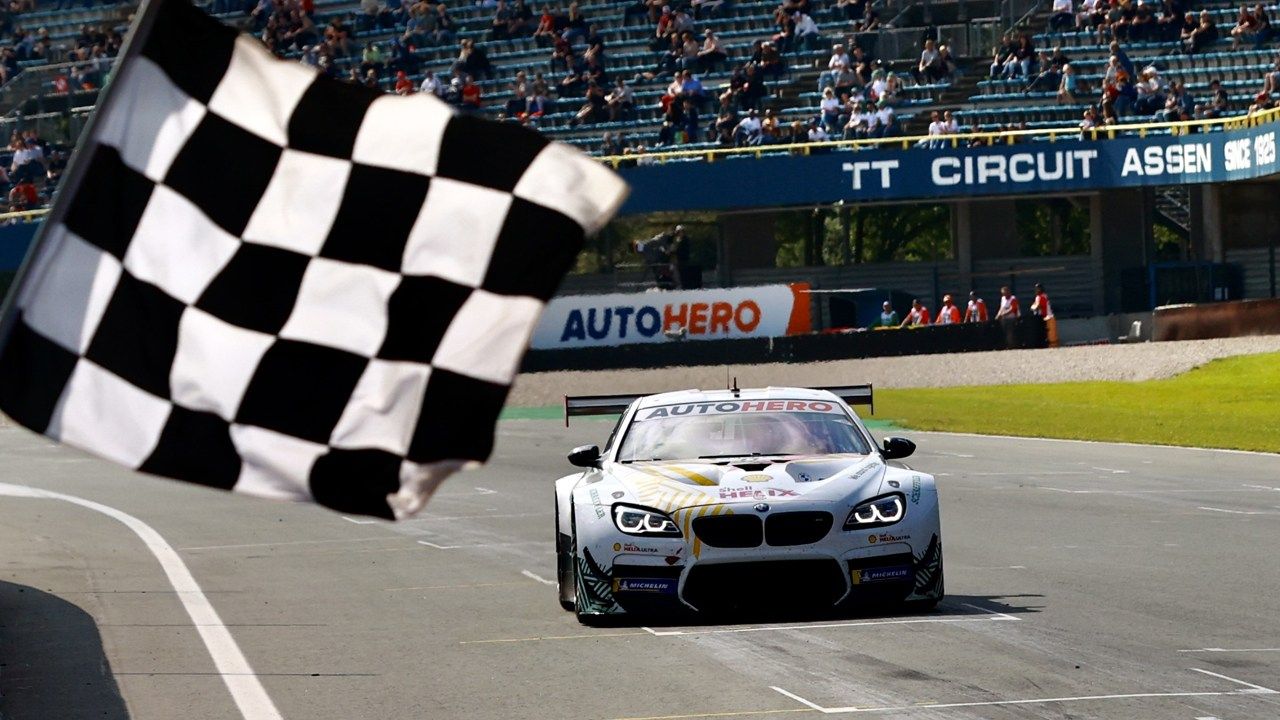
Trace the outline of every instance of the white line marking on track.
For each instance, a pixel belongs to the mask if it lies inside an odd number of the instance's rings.
[[[489,543],[464,544],[460,545],[442,545],[424,540],[417,540],[418,544],[441,550],[480,548],[522,545],[536,545],[545,543],[533,542],[511,542]],[[545,544],[550,544],[554,541],[546,541]]]
[[[820,706],[806,699],[779,687],[774,686],[770,686],[771,689],[785,696],[820,712],[827,712],[827,710]]]
[[[915,710],[924,710],[971,707],[1002,706],[1131,699],[1218,696],[1262,695],[1280,694],[1280,692],[1213,672],[1197,668],[1191,670],[1244,686],[1246,689],[1219,691],[1151,692],[1021,699],[943,703],[925,702],[910,705],[871,707],[825,707],[778,687],[770,688],[812,709],[825,714],[904,712]]]
[[[341,519],[359,525],[368,525],[375,524],[380,521],[373,519],[361,519],[353,518],[346,516],[341,516]]]
[[[1200,506],[1196,509],[1208,511],[1231,514],[1252,516],[1253,515],[1275,515],[1276,513],[1269,511],[1246,511],[1226,509],[1204,506]]]
[[[479,494],[484,495],[490,495],[497,494],[496,490],[489,489],[477,486],[475,489]]]
[[[1182,653],[1226,653],[1249,652],[1280,652],[1280,647],[1274,648],[1223,648],[1213,647],[1211,648],[1187,649],[1183,649],[1176,651]]]
[[[159,563],[201,638],[244,720],[281,720],[281,715],[229,631],[176,551],[157,531],[137,518],[115,508],[71,495],[0,482],[0,495],[65,501],[106,515],[125,525],[141,539]]]
[[[986,434],[932,431],[912,431],[913,434],[936,435],[945,435],[957,437],[968,437],[982,439],[1001,439],[1055,443],[1077,443],[1097,445],[1107,445],[1165,450],[1172,449],[1205,452],[1248,455],[1275,458],[1278,454],[1266,452],[1217,448],[1194,447],[1190,446],[1152,444],[1057,438],[1048,438],[993,434]]]
[[[546,579],[526,569],[521,571],[522,575],[542,584],[552,586],[556,585],[556,582],[551,580]]]
[[[1130,471],[1120,469],[1116,469],[1101,467],[1091,466],[1092,469],[1113,474],[1129,474]]]
[[[1280,491],[1280,487],[1276,487],[1261,485],[1244,484],[1243,487],[1248,488],[1260,490],[1273,491]]]
[[[1250,688],[1250,690],[1241,692],[1250,692],[1266,694],[1280,694],[1280,691],[1274,690],[1224,675],[1204,669],[1196,668],[1191,668],[1193,671],[1218,678]]]
[[[363,542],[385,541],[403,539],[393,535],[386,536],[348,539],[337,539],[290,541],[239,544],[181,547],[176,549],[182,551],[193,551],[266,547],[323,544],[339,544]]]

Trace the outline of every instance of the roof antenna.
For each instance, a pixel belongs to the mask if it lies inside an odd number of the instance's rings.
[[[739,389],[736,376],[734,376],[733,379],[731,389],[735,398],[739,397],[740,390]]]

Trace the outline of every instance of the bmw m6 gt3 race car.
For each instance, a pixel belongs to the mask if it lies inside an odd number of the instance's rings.
[[[849,404],[873,405],[872,387],[866,385],[827,389],[779,388],[675,392],[644,396],[566,397],[566,416],[622,413],[604,448],[581,446],[568,455],[571,463],[585,469],[555,482],[557,575],[560,604],[588,623],[599,616],[693,610],[708,613],[769,610],[810,611],[861,604],[906,603],[931,609],[944,595],[939,507],[934,477],[890,461],[909,456],[916,446],[907,439],[888,437],[880,448]]]

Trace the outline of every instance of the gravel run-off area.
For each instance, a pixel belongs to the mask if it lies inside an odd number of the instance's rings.
[[[559,371],[519,375],[508,400],[508,406],[536,407],[562,404],[565,394],[579,395],[648,393],[694,388],[703,389],[724,388],[729,378],[736,377],[740,387],[842,385],[868,382],[882,388],[899,388],[1097,381],[1101,380],[1140,381],[1174,376],[1218,358],[1249,354],[1280,352],[1280,335],[1205,340],[1073,347],[857,359],[808,363],[779,363],[744,365],[685,366],[655,369],[631,369],[596,371]]]

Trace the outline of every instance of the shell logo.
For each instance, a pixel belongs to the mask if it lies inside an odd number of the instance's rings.
[[[744,475],[740,479],[744,482],[750,483],[761,482],[770,482],[773,478],[771,475],[763,473],[753,473]]]

